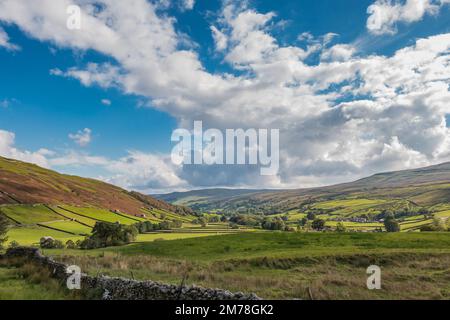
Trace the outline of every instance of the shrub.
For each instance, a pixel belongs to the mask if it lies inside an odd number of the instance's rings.
[[[316,217],[315,213],[312,212],[308,212],[307,215],[307,219],[310,220],[315,220],[316,218]]]
[[[17,241],[13,240],[15,241],[10,242],[9,247],[10,248],[16,248],[20,246],[20,245]]]
[[[93,229],[92,235],[84,240],[79,246],[83,249],[90,249],[106,247],[111,246],[118,246],[130,243],[130,242],[134,241],[138,233],[138,229],[134,226],[122,225],[118,223],[97,222]]]
[[[336,232],[346,232],[346,228],[344,224],[342,222],[338,222],[336,226]]]
[[[50,237],[42,237],[40,240],[40,247],[44,249],[60,249],[64,248],[64,244],[59,240],[55,240],[54,238]]]
[[[396,220],[393,215],[389,215],[385,218],[384,223],[384,225],[387,232],[399,232],[400,230],[400,226],[398,222]]]
[[[299,220],[299,225],[301,226],[305,226],[307,224],[308,220],[306,217],[303,218]]]
[[[142,234],[154,231],[165,230],[170,230],[174,228],[181,228],[182,226],[182,222],[183,221],[174,219],[175,220],[169,221],[165,221],[158,223],[152,223],[149,221],[140,222],[135,224],[135,228],[137,229],[140,234]]]
[[[312,228],[315,230],[320,231],[324,229],[325,227],[325,220],[321,219],[315,219],[312,223]]]
[[[77,246],[72,240],[68,240],[66,243],[66,248],[71,249],[76,249],[77,247]]]

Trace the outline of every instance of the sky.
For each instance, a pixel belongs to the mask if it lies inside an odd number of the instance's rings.
[[[128,189],[149,193],[159,193],[216,187],[243,188],[296,188],[320,186],[350,181],[379,172],[413,168],[450,161],[450,0],[370,0],[322,1],[144,0],[0,0],[0,155],[33,163],[65,173],[100,179]],[[280,168],[276,175],[262,177],[257,165],[182,165],[171,162],[172,132],[178,128],[192,129],[194,121],[202,120],[205,128],[230,129],[268,128],[280,130]],[[68,9],[72,4],[81,7],[81,29],[74,30],[67,28]]]

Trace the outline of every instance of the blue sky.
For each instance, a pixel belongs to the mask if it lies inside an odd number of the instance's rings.
[[[158,1],[132,0],[136,7],[149,11],[142,24],[136,22],[136,30],[144,32],[141,38],[132,39],[135,34],[126,30],[119,20],[140,13],[128,7],[126,17],[112,0],[62,1],[56,7],[75,3],[81,6],[84,14],[90,15],[89,5],[103,3],[106,15],[93,17],[92,25],[109,27],[122,40],[96,44],[94,38],[103,39],[112,33],[97,32],[94,27],[70,33],[60,25],[51,26],[64,18],[65,11],[50,12],[51,1],[39,0],[36,5],[14,12],[10,1],[0,0],[0,129],[4,133],[0,149],[3,155],[30,161],[65,172],[98,178],[129,188],[153,192],[206,187],[298,187],[320,185],[350,180],[382,170],[400,169],[445,161],[449,158],[448,104],[437,101],[448,96],[449,71],[441,57],[448,58],[449,46],[433,51],[433,42],[446,43],[450,29],[450,5],[445,1],[382,1],[366,0],[331,1],[195,1],[192,10],[186,1]],[[170,165],[168,156],[173,146],[169,138],[175,128],[189,126],[194,120],[203,120],[209,127],[228,128],[253,127],[280,128],[282,133],[282,167],[279,175],[268,179],[255,176],[255,170],[238,168],[182,168]],[[84,83],[79,73],[86,70],[92,78],[103,70],[89,69],[89,64],[116,68],[119,72],[109,79]],[[411,72],[427,66],[437,74],[432,80],[418,75],[414,83],[390,83]],[[374,77],[381,58],[399,72],[380,79]],[[142,54],[141,69],[128,57],[140,49],[131,47],[140,41],[149,47]],[[292,88],[293,82],[298,88],[291,92],[286,89],[277,101],[262,101],[265,95],[271,97],[277,88]],[[228,40],[226,48],[219,48],[212,31],[213,26]],[[254,88],[243,88],[245,81],[274,87],[256,94]],[[424,46],[435,55],[424,60],[421,47],[415,43],[421,39],[428,41]],[[402,126],[403,118],[415,119],[417,131]],[[145,19],[162,29],[145,34]],[[396,58],[404,48],[411,48],[410,60]],[[86,144],[73,137],[78,133],[86,135],[85,127],[89,130]],[[41,27],[32,17],[40,17],[50,28]],[[248,93],[240,101],[236,98],[246,89]],[[418,98],[417,93],[423,91],[428,100]],[[393,97],[390,92],[393,87],[401,98]],[[124,47],[130,46],[127,58],[123,54]],[[292,72],[291,78],[280,80],[286,73]],[[362,89],[362,83],[371,84],[371,89]],[[117,19],[111,25],[106,16]],[[380,10],[376,16],[368,9]],[[356,142],[346,146],[350,137]],[[273,116],[276,107],[280,116]],[[247,118],[253,111],[258,115]],[[198,81],[198,87],[190,87]]]

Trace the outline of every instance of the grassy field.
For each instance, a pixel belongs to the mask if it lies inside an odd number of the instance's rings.
[[[159,233],[141,234],[137,236],[136,242],[144,242],[164,240],[175,240],[182,239],[195,238],[202,237],[211,236],[211,233],[180,233],[175,232],[171,233]]]
[[[90,234],[94,225],[97,221],[116,222],[128,225],[147,220],[156,223],[163,221],[162,219],[176,219],[176,215],[165,210],[155,209],[146,213],[147,218],[137,217],[114,213],[108,210],[89,207],[78,207],[65,205],[48,207],[44,205],[9,205],[0,207],[1,212],[7,216],[14,224],[8,234],[10,242],[14,240],[23,245],[36,245],[41,237],[50,236],[64,242],[71,240],[79,240]],[[141,242],[159,240],[183,239],[216,235],[257,231],[259,230],[242,226],[238,229],[231,229],[227,223],[211,223],[204,227],[191,223],[193,217],[186,216],[181,218],[183,222],[182,228],[172,230],[168,232],[163,232],[140,235],[136,241]],[[346,206],[363,206],[379,204],[377,201],[368,199],[353,199],[349,200],[340,200],[328,201],[322,204],[323,208],[338,207],[340,211]],[[424,219],[424,215],[408,217],[400,223],[402,232],[416,231],[422,226],[432,223],[431,219]],[[385,228],[382,223],[372,222],[368,223],[344,221],[344,226],[350,231],[372,231]],[[287,224],[295,228],[299,220],[307,215],[294,209],[283,214],[273,215],[278,217],[287,216]],[[317,216],[326,220],[326,225],[332,228],[336,227],[338,221],[328,220],[335,215],[322,214]],[[450,210],[444,210],[434,214],[438,218],[446,219],[450,217]]]
[[[18,205],[16,206],[4,206],[0,207],[0,211],[5,215],[12,220],[24,225],[31,225],[45,222],[63,220],[64,218],[56,214],[43,205]]]
[[[62,232],[42,227],[18,227],[10,229],[8,233],[8,243],[15,241],[22,245],[38,245],[39,241],[42,237],[49,236],[62,241],[65,243],[69,240],[75,241],[84,239],[84,236],[77,236]]]
[[[96,221],[101,221],[113,223],[119,222],[119,223],[128,225],[136,223],[143,220],[136,217],[127,217],[123,215],[115,214],[108,210],[95,208],[86,208],[69,206],[65,205],[62,205],[59,207],[64,209],[70,213],[72,213],[79,217],[89,218]]]
[[[56,280],[52,279],[49,272],[30,264],[24,264],[17,265],[14,263],[4,261],[0,261],[0,301],[5,300],[67,300],[78,299],[75,292],[71,292],[61,287],[61,284]]]
[[[86,226],[79,223],[75,221],[56,221],[52,222],[47,222],[40,225],[45,226],[49,228],[53,228],[58,230],[62,230],[66,232],[73,233],[77,235],[88,235],[92,232],[92,228]]]
[[[114,276],[131,277],[177,283],[187,274],[187,282],[210,287],[219,287],[234,291],[254,292],[263,298],[286,299],[299,298],[308,300],[310,291],[315,299],[450,299],[450,233],[352,233],[344,234],[322,233],[296,233],[255,232],[229,235],[131,244],[127,246],[88,251],[72,250],[46,250],[45,254],[54,256],[64,262],[81,266],[83,270],[93,274],[102,273]],[[372,264],[380,265],[382,272],[382,290],[369,291],[366,287],[366,268]]]
[[[162,216],[166,219],[177,219],[183,221],[183,227],[179,229],[148,234],[142,234],[137,237],[136,242],[181,239],[197,237],[202,237],[210,235],[232,233],[244,231],[249,231],[248,229],[242,230],[237,230],[231,229],[226,223],[217,223],[209,225],[204,228],[200,226],[191,223],[194,217],[185,216],[181,217],[164,210],[156,209],[147,212],[147,218],[136,217],[123,214],[117,214],[107,210],[89,207],[78,207],[65,205],[48,207],[44,205],[9,205],[0,207],[1,212],[11,219],[12,227],[8,233],[8,243],[15,241],[22,245],[37,245],[42,237],[49,236],[62,241],[64,243],[70,240],[82,240],[85,236],[90,234],[95,223],[99,221],[116,222],[128,225],[147,220],[156,223],[164,220],[157,218]]]

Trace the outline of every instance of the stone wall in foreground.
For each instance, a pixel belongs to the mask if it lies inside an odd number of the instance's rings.
[[[257,300],[261,299],[254,294],[233,293],[226,290],[216,289],[211,289],[195,286],[180,286],[150,281],[139,281],[121,278],[115,278],[104,276],[99,276],[95,277],[83,274],[81,276],[81,289],[96,292],[105,300]],[[55,278],[59,279],[65,283],[69,275],[67,272],[67,266],[41,254],[37,248],[20,247],[16,248],[8,249],[5,255],[0,256],[1,259],[15,258],[19,258],[36,264],[48,269]]]

